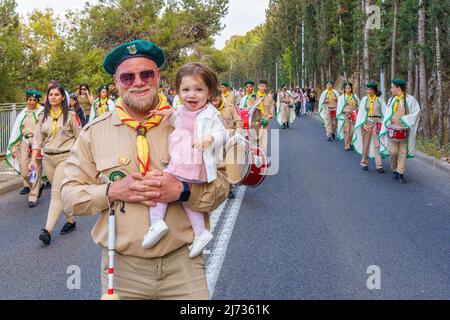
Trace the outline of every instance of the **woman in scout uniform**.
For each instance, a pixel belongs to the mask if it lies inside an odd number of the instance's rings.
[[[277,97],[277,103],[278,107],[277,114],[277,119],[279,123],[282,127],[282,129],[288,129],[289,127],[289,123],[292,123],[295,119],[295,112],[291,112],[291,108],[288,106],[290,105],[292,101],[292,97],[288,94],[286,84],[283,83],[281,86],[281,89]]]
[[[359,99],[353,92],[353,87],[352,83],[348,82],[344,84],[344,94],[340,96],[338,100],[337,115],[338,126],[337,133],[337,140],[344,140],[344,146],[346,151],[349,151],[353,148],[352,145],[353,134],[356,120],[356,113],[358,110],[359,103]]]
[[[37,167],[37,158],[38,154],[42,149],[43,157],[43,168],[52,185],[51,192],[51,197],[46,226],[38,238],[46,245],[50,244],[52,234],[55,226],[60,216],[62,208],[61,199],[61,184],[64,177],[64,167],[70,151],[81,130],[81,124],[75,112],[69,110],[69,106],[65,96],[65,91],[63,87],[59,85],[54,85],[49,88],[47,94],[48,98],[43,112],[39,116],[37,125],[34,134],[32,158],[29,167],[29,171]],[[69,233],[75,229],[76,225],[71,212],[65,212],[67,222],[61,230],[61,234]]]
[[[219,112],[223,123],[229,134],[229,138],[233,136],[235,132],[240,133],[243,128],[243,122],[239,114],[234,106],[226,105],[224,98],[222,93],[218,91],[214,97],[213,104]],[[227,168],[227,175],[233,175],[237,174],[233,171],[237,167],[228,165]],[[229,200],[235,198],[233,191],[233,186],[234,185],[230,184],[230,190],[228,196]],[[233,145],[237,142],[233,141]]]
[[[84,111],[87,118],[89,118],[92,105],[94,101],[94,99],[90,93],[89,85],[85,84],[81,84],[80,87],[80,93],[81,93],[78,97],[78,101],[81,106],[82,106]]]
[[[26,90],[27,103],[27,107],[23,109],[16,119],[10,138],[7,150],[6,159],[7,163],[12,166],[17,173],[21,174],[24,181],[24,188],[19,194],[28,194],[29,207],[35,207],[38,199],[41,195],[43,187],[41,178],[42,172],[42,163],[41,158],[37,158],[35,167],[36,181],[30,181],[30,172],[28,168],[31,158],[32,143],[35,129],[38,119],[44,108],[39,105],[39,101],[42,96],[40,92],[36,90]]]
[[[103,85],[98,88],[98,92],[99,96],[93,103],[91,109],[89,118],[89,122],[93,120],[97,117],[101,115],[106,112],[111,111],[115,109],[115,105],[113,101],[108,97],[109,89],[107,85]]]
[[[367,89],[367,95],[361,101],[359,105],[359,109],[354,132],[353,141],[353,145],[356,151],[362,155],[361,164],[362,169],[366,171],[369,169],[369,158],[371,159],[375,158],[377,172],[384,173],[382,160],[382,156],[380,153],[380,146],[379,135],[381,128],[383,117],[386,111],[386,104],[383,99],[379,96],[380,94],[378,90],[377,83],[371,82],[366,85]]]
[[[326,129],[327,140],[330,141],[335,138],[336,129],[337,123],[336,114],[337,102],[339,97],[339,93],[333,89],[333,81],[330,80],[326,82],[326,89],[321,95],[319,102],[318,111]]]
[[[415,150],[416,135],[418,127],[421,108],[417,100],[406,92],[406,82],[403,80],[392,80],[391,92],[393,96],[388,103],[386,112],[384,116],[382,128],[380,133],[381,153],[385,156],[391,155],[391,168],[393,172],[393,178],[403,183],[406,183],[404,176],[406,169],[406,164],[407,158],[414,158]]]

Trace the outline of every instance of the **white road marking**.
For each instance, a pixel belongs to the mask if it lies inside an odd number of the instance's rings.
[[[206,267],[206,276],[211,298],[214,293],[216,283],[222,267],[226,254],[227,249],[234,227],[235,222],[246,191],[246,186],[241,186],[234,189],[236,195],[235,199],[225,201],[230,203],[230,207],[226,214],[221,230],[217,233],[217,239]]]

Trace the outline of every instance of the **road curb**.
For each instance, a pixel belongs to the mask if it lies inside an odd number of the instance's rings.
[[[22,178],[14,177],[12,177],[12,179],[8,181],[1,183],[0,184],[0,195],[3,195],[10,192],[20,188],[23,186],[23,182]]]
[[[437,159],[431,156],[429,156],[420,151],[416,150],[415,159],[433,168],[450,177],[450,164],[447,163]]]

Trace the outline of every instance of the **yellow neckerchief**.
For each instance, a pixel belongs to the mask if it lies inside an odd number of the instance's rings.
[[[57,122],[59,118],[62,114],[62,107],[60,107],[60,109],[55,113],[51,108],[50,111],[50,115],[53,119],[52,130],[52,136],[56,136]]]
[[[404,95],[400,95],[402,96],[396,96],[396,100],[393,108],[394,115],[397,111],[398,105],[401,100],[404,99]]]
[[[327,88],[327,94],[329,98],[329,102],[330,104],[333,100],[333,98],[334,94],[333,89],[329,90]]]
[[[106,107],[108,99],[107,97],[105,98],[99,98],[99,104],[97,108],[98,109],[97,114],[97,116],[99,116],[106,112]]]
[[[260,109],[263,116],[267,115],[266,114],[264,106],[264,99],[262,99],[260,103]],[[257,97],[259,98],[268,96],[267,95],[267,93],[262,94],[262,92],[261,94],[259,90],[257,93]]]
[[[222,94],[225,98],[229,96],[230,95],[230,91],[225,92],[227,93],[222,93]]]
[[[225,103],[224,99],[221,99],[221,101],[220,106],[216,109],[220,112],[224,109],[225,105]]]
[[[136,121],[124,110],[123,105],[123,101],[121,97],[117,101],[116,111],[121,121],[126,125],[130,127],[137,132],[137,145],[138,155],[137,159],[139,163],[140,173],[144,175],[150,170],[150,159],[149,148],[148,143],[146,137],[146,133],[153,127],[158,125],[163,117],[157,115],[153,115],[148,118],[142,123]],[[168,104],[167,99],[163,94],[158,94],[159,99],[159,103],[156,110],[160,110],[169,109],[170,105]]]
[[[372,95],[368,95],[368,99],[370,103],[369,113],[368,115],[369,117],[373,117],[374,109],[374,104],[376,100],[377,96],[376,95],[370,96]]]

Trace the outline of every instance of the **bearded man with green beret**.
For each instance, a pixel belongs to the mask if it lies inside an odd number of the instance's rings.
[[[164,171],[169,162],[169,137],[174,130],[169,121],[162,121],[161,111],[170,108],[167,98],[159,92],[160,70],[166,62],[163,50],[150,41],[136,40],[118,46],[110,51],[103,61],[103,68],[114,77],[120,96],[114,111],[106,112],[85,126],[72,150],[65,167],[65,178],[62,184],[62,202],[64,209],[76,215],[94,215],[101,212],[91,234],[94,240],[102,249],[102,292],[111,299],[117,294],[124,299],[155,299],[164,300],[177,299],[194,300],[210,298],[206,277],[205,259],[202,254],[194,258],[189,258],[189,246],[194,240],[193,228],[182,206],[204,213],[205,224],[209,227],[209,214],[223,202],[228,194],[229,186],[224,165],[218,165],[216,179],[209,183],[187,183]],[[149,249],[142,247],[144,236],[152,225],[149,212],[157,203],[168,203],[165,219],[169,232],[156,245]],[[109,215],[114,216],[111,210],[115,210],[115,223],[109,228]],[[108,262],[109,252],[114,254],[114,269]],[[108,238],[108,231],[115,229],[114,237]]]
[[[43,187],[41,178],[42,172],[42,155],[37,159],[35,171],[36,175],[35,181],[30,181],[30,174],[28,167],[31,160],[31,153],[34,134],[39,115],[44,111],[44,107],[40,106],[39,102],[42,95],[37,89],[32,89],[25,92],[27,100],[27,107],[22,110],[16,119],[11,133],[7,149],[6,161],[17,173],[21,175],[24,181],[24,187],[20,193],[21,195],[28,194],[29,207],[36,207],[38,199],[41,195]]]

